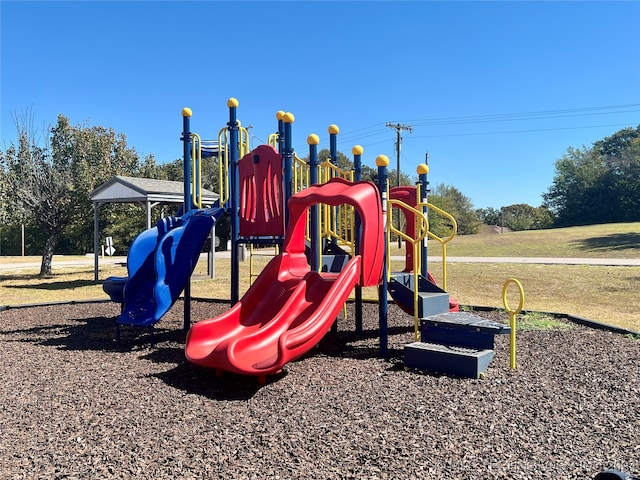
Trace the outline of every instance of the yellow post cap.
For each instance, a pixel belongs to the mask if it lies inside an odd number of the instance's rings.
[[[385,155],[378,155],[380,156],[376,157],[376,165],[379,167],[388,166],[389,164],[389,158]]]
[[[232,97],[228,99],[227,103],[227,107],[231,108],[234,107],[238,107],[239,105],[239,103],[237,99]]]
[[[429,168],[427,164],[421,163],[423,164],[419,164],[417,168],[417,172],[419,175],[422,174],[428,174],[429,172]]]
[[[364,150],[362,146],[360,145],[355,145],[352,149],[352,154],[355,155],[362,155],[362,154]]]
[[[285,112],[281,110],[280,110],[276,112],[276,119],[279,120],[283,120],[283,118],[285,114]]]
[[[186,107],[182,109],[182,116],[185,117],[191,117],[192,115],[192,111],[190,108]]]
[[[339,128],[337,125],[333,124],[329,126],[328,129],[329,134],[338,134],[339,132]]]
[[[286,112],[283,116],[283,121],[286,123],[294,123],[295,118],[293,114],[289,112]]]
[[[319,136],[316,134],[310,134],[307,138],[307,143],[310,145],[318,145],[319,143]]]

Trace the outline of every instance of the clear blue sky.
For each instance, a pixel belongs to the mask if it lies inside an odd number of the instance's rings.
[[[38,125],[54,124],[59,113],[69,117],[72,123],[110,127],[123,134],[141,155],[154,154],[159,163],[181,157],[181,108],[193,109],[192,128],[204,139],[214,139],[227,120],[226,99],[236,97],[240,103],[238,114],[244,126],[251,125],[254,145],[276,129],[275,113],[280,109],[294,113],[294,145],[300,157],[307,154],[306,137],[311,133],[319,134],[322,148],[328,148],[328,125],[340,126],[339,150],[348,155],[355,144],[364,146],[364,162],[374,167],[376,155],[387,154],[395,168],[395,130],[384,126],[388,122],[412,125],[413,133],[403,132],[401,171],[413,174],[429,151],[430,183],[454,185],[479,208],[525,203],[538,207],[553,178],[555,161],[570,147],[588,146],[624,127],[640,125],[640,2],[401,2],[397,1],[357,2],[246,2],[242,1],[194,2],[17,2],[1,1],[1,109],[2,149],[16,136],[12,116],[30,109]]]

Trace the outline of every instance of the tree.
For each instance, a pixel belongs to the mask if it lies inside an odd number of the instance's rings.
[[[428,197],[429,202],[450,214],[455,218],[458,226],[458,233],[462,235],[477,233],[480,222],[472,203],[470,199],[464,195],[456,188],[450,185],[439,184]],[[430,215],[429,218],[430,226],[430,230],[440,236],[447,235],[447,229],[450,229],[447,220],[440,216]]]
[[[41,278],[52,275],[51,260],[56,246],[63,232],[72,232],[79,245],[92,245],[93,214],[92,205],[89,195],[93,189],[115,174],[134,174],[138,166],[138,157],[134,150],[127,147],[125,136],[103,127],[73,127],[65,116],[59,115],[55,126],[50,131],[43,145],[37,142],[31,119],[26,115],[16,118],[18,146],[10,145],[5,154],[3,168],[3,183],[8,190],[7,203],[14,221],[21,219],[38,225],[45,233],[40,274]]]
[[[555,216],[555,225],[563,226],[640,220],[640,125],[637,129],[630,128],[624,129],[609,137],[594,143],[593,148],[574,149],[570,147],[561,159],[557,160],[555,165],[556,171],[551,187],[543,196],[545,204]]]
[[[527,204],[516,204],[500,208],[499,210],[492,207],[477,209],[475,211],[480,221],[486,225],[495,225],[507,227],[511,230],[526,230],[550,228],[553,224],[553,216],[549,209],[545,206],[533,207]]]
[[[640,138],[640,125],[634,129],[635,128],[630,127],[622,129],[610,136],[598,141],[594,142],[594,147],[598,152],[601,155],[608,158],[617,158],[624,154],[631,146],[634,140]]]
[[[545,216],[544,212],[549,210],[544,207],[540,213],[538,209],[527,204],[515,204],[506,207],[502,207],[500,211],[501,215],[500,225],[507,227],[514,231],[529,230],[537,228],[544,228],[544,226],[539,226],[545,223],[545,218],[551,218]]]
[[[501,211],[492,207],[476,209],[475,212],[479,220],[483,223],[487,225],[501,225]]]

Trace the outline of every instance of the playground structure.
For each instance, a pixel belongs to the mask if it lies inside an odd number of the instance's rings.
[[[139,244],[157,245],[145,249],[144,261],[130,259],[129,280],[136,276],[136,267],[154,256],[153,268],[138,276],[144,279],[155,278],[155,286],[141,282],[135,296],[145,300],[127,302],[128,282],[124,288],[124,309],[116,323],[152,327],[183,290],[185,301],[186,357],[190,362],[218,370],[258,376],[261,381],[311,349],[333,325],[342,306],[355,288],[355,332],[362,332],[362,286],[378,286],[380,356],[388,356],[387,331],[388,292],[399,306],[414,318],[415,342],[405,347],[405,364],[409,367],[471,377],[481,376],[493,356],[493,334],[507,333],[510,328],[462,312],[446,291],[446,244],[455,234],[455,219],[427,202],[427,164],[418,167],[418,186],[388,188],[387,171],[388,157],[377,157],[377,184],[361,181],[361,146],[353,147],[354,171],[343,171],[337,167],[337,125],[329,126],[330,157],[319,165],[316,134],[308,136],[309,163],[299,160],[292,147],[293,114],[277,112],[278,132],[269,137],[269,143],[249,151],[248,133],[237,119],[238,100],[230,99],[228,125],[220,131],[217,144],[220,204],[214,210],[203,210],[197,199],[201,184],[201,158],[212,151],[190,128],[191,109],[183,109],[185,214],[172,220],[179,224],[190,223],[190,218],[209,218],[214,222],[222,213],[231,215],[231,308],[226,314],[190,325],[189,308],[190,296],[189,277],[206,236],[202,226],[188,248],[190,262],[179,270],[181,275],[169,274],[177,262],[166,262],[170,230],[162,220],[152,233],[142,232]],[[239,246],[275,245],[280,252],[270,261],[241,299],[239,292]],[[439,241],[443,246],[443,288],[438,287],[427,269],[427,238]],[[391,272],[387,250],[392,232],[406,241],[405,266],[401,272]],[[429,232],[428,210],[446,216],[452,224],[452,234],[445,240]],[[160,272],[170,279],[166,301],[142,292],[160,290]],[[393,213],[406,217],[404,231],[393,227]],[[170,245],[179,245],[184,233]]]

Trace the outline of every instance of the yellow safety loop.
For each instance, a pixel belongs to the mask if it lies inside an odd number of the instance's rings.
[[[191,174],[191,190],[194,203],[198,208],[202,208],[202,148],[201,137],[196,133],[191,133],[192,139],[192,154],[191,156],[192,160],[191,165],[192,169]]]
[[[509,278],[503,285],[502,297],[506,312],[510,314],[510,327],[511,331],[510,336],[510,366],[512,369],[516,369],[516,315],[521,312],[524,305],[524,291],[521,282],[514,278]],[[508,303],[507,296],[508,288],[511,284],[515,284],[519,291],[519,303],[517,309],[511,309]]]
[[[269,145],[275,149],[277,148],[278,141],[278,137],[279,137],[277,133],[271,133],[268,137],[267,144]]]

